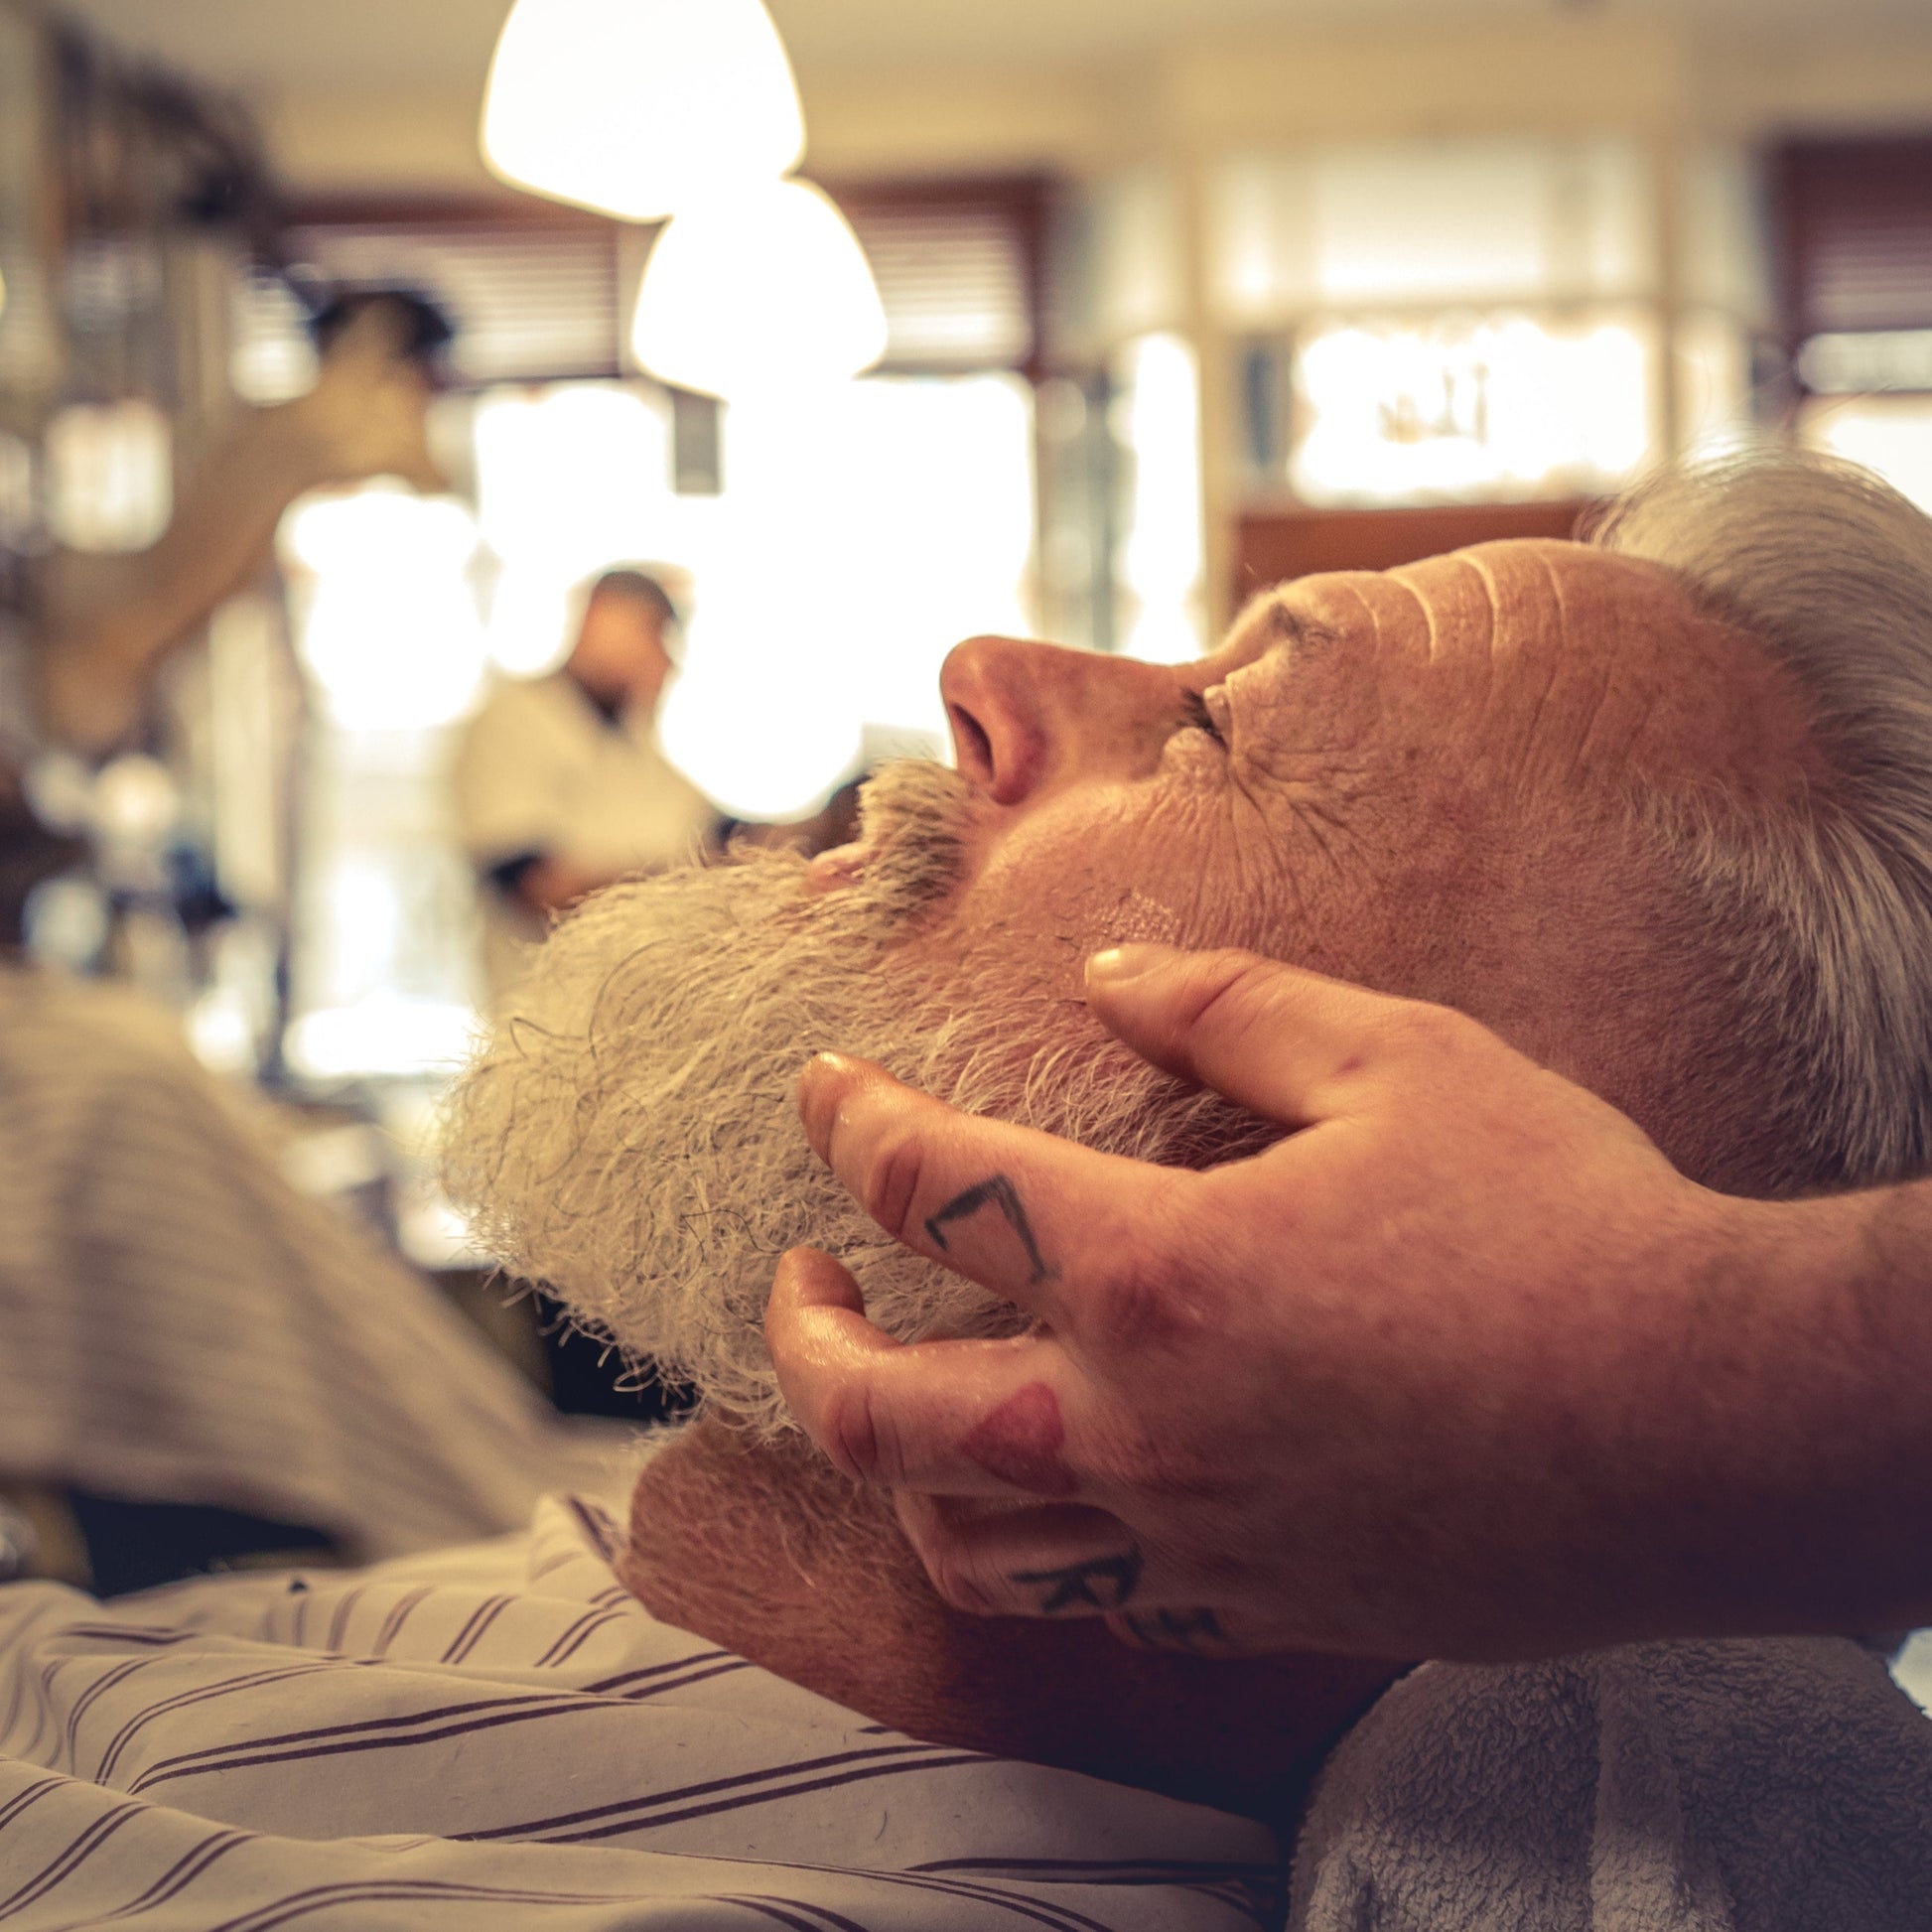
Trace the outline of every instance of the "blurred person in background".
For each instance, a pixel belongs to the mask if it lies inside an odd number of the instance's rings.
[[[197,640],[213,612],[260,569],[283,513],[302,494],[389,474],[429,492],[448,487],[428,449],[426,412],[434,389],[433,353],[449,336],[449,325],[421,298],[377,289],[338,299],[321,312],[314,325],[322,365],[313,389],[288,403],[247,412],[202,464],[161,536],[145,550],[117,556],[55,549],[38,565],[26,624],[0,625],[0,949],[19,946],[25,899],[36,883],[72,865],[81,854],[65,827],[46,826],[34,808],[33,766],[51,751],[101,760],[135,737],[157,679],[177,655]]]
[[[171,656],[195,639],[214,609],[259,570],[285,509],[306,492],[390,474],[427,492],[449,487],[428,449],[427,410],[435,387],[434,353],[449,337],[449,326],[423,298],[399,292],[365,291],[329,304],[313,324],[322,365],[313,389],[288,403],[250,411],[206,460],[163,534],[145,551],[103,556],[56,550],[43,565],[35,635],[30,640],[32,711],[47,740],[95,757],[117,749],[135,729],[154,680]]]
[[[425,432],[435,353],[450,329],[420,298],[371,290],[336,300],[316,320],[322,373],[308,395],[247,414],[195,478],[169,527],[149,550],[123,557],[55,553],[45,565],[34,633],[10,653],[0,746],[0,884],[11,923],[0,939],[0,1489],[71,1543],[77,1518],[86,1560],[50,1566],[92,1573],[104,1590],[244,1550],[317,1544],[362,1559],[511,1526],[563,1464],[579,1470],[575,1443],[522,1378],[424,1281],[284,1178],[263,1120],[194,1058],[172,1012],[126,988],[76,981],[19,958],[19,913],[35,882],[85,861],[86,841],[43,826],[34,808],[33,762],[51,750],[101,759],[136,735],[157,675],[260,565],[282,513],[300,493],[383,474],[441,490]],[[0,1573],[49,1565],[16,1525],[0,1525]],[[86,1532],[90,1514],[115,1526],[111,1549]]]
[[[656,739],[656,712],[673,664],[670,641],[679,621],[676,607],[659,578],[635,567],[610,570],[578,592],[580,616],[567,660],[548,676],[501,680],[466,731],[454,773],[458,829],[483,886],[485,977],[492,999],[499,997],[553,917],[590,893],[625,877],[656,871],[691,856],[717,822],[714,806],[667,760]]]

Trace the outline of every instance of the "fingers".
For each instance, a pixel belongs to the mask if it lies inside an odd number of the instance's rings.
[[[1280,1646],[1275,1632],[1242,1611],[1213,1608],[1198,1602],[1198,1588],[1163,1561],[1118,1517],[1101,1508],[1053,1504],[996,1508],[901,1491],[895,1498],[899,1520],[939,1595],[954,1607],[981,1615],[1104,1618],[1114,1635],[1129,1646],[1215,1656],[1250,1655]]]
[[[1043,1617],[1114,1615],[1140,1600],[1148,1580],[1146,1556],[1131,1530],[1102,1509],[1076,1505],[1038,1505],[995,1510],[902,1491],[895,1499],[899,1520],[941,1597],[955,1607],[978,1614]]]
[[[1070,1371],[1058,1344],[1043,1338],[897,1343],[868,1322],[858,1285],[840,1262],[814,1249],[794,1249],[781,1259],[765,1317],[765,1334],[781,1389],[799,1423],[837,1466],[853,1478],[964,1496],[1072,1498],[1082,1487],[1067,1458],[1062,1389]]]
[[[1088,960],[1087,1005],[1128,1045],[1168,1071],[1205,1085],[1257,1113],[1292,1126],[1304,1126],[1347,1109],[1373,1082],[1450,1039],[1481,1034],[1473,1022],[1453,1013],[1383,995],[1236,949],[1191,953],[1144,943],[1117,948]]]
[[[1038,1132],[963,1114],[905,1086],[872,1063],[827,1053],[810,1062],[801,1078],[799,1105],[812,1147],[883,1229],[908,1247],[1050,1321],[1075,1323],[1064,1289],[1133,1273],[1156,1274],[1166,1199],[1187,1177],[1086,1150]]]

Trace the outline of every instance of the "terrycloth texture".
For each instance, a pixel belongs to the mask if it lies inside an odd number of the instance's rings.
[[[1426,1665],[1393,1688],[1339,1746],[1322,1777],[1297,1854],[1292,1924],[1299,1932],[1925,1932],[1932,1927],[1932,1722],[1893,1685],[1880,1658],[1846,1640],[1782,1639],[1745,1642],[1653,1644],[1518,1668]]]

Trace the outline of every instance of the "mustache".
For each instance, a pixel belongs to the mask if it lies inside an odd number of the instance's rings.
[[[810,1151],[794,1108],[799,1066],[821,1046],[860,1054],[964,1111],[1017,1122],[1124,1157],[1191,1168],[1251,1151],[1280,1132],[1141,1061],[1065,995],[1058,942],[1018,915],[983,924],[948,896],[962,880],[981,805],[969,786],[940,764],[905,760],[883,768],[865,793],[858,878],[832,891],[812,892],[803,857],[768,850],[614,887],[592,897],[554,929],[453,1094],[446,1117],[445,1181],[480,1244],[511,1272],[557,1293],[581,1328],[700,1392],[710,1412],[772,1439],[794,1430],[761,1339],[761,1319],[777,1255],[803,1240],[838,1253],[861,1282],[873,1319],[894,1336],[1013,1334],[1026,1317],[890,1239]],[[926,928],[943,942],[905,945]]]
[[[919,910],[947,896],[964,878],[967,843],[977,802],[971,788],[956,771],[930,760],[906,759],[884,763],[862,787],[860,795],[860,841],[866,852],[860,877],[870,896],[899,902],[908,912]]]

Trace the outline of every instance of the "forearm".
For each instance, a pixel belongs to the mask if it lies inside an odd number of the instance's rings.
[[[1932,1621],[1932,1182],[1805,1203],[1742,1202],[1702,1194],[1681,1223],[1660,1229],[1649,1256],[1577,1285],[1582,1322],[1552,1318],[1548,1352],[1527,1345],[1516,1363],[1513,1397],[1528,1413],[1492,1422],[1469,1448],[1445,1431],[1446,1492],[1473,1470],[1500,1496],[1513,1454],[1524,1519],[1496,1539],[1513,1556],[1494,1569],[1476,1537],[1470,1562],[1445,1549],[1444,1653],[1476,1659],[1519,1657],[1654,1637],[1825,1632],[1866,1634]],[[1418,1518],[1456,1507],[1429,1476]]]
[[[91,753],[108,749],[131,728],[158,668],[257,567],[287,506],[307,490],[389,473],[424,490],[448,486],[427,450],[427,379],[405,352],[406,330],[380,303],[356,316],[327,353],[314,389],[287,404],[248,413],[204,463],[161,538],[145,553],[127,558],[56,557],[49,568],[41,664],[43,724],[54,735]]]
[[[145,553],[111,560],[61,554],[50,563],[41,688],[45,727],[56,737],[91,753],[107,749],[129,729],[152,680],[171,652],[192,637],[213,610],[258,568],[283,514],[296,497],[327,480],[327,465],[297,406],[252,412],[204,463],[163,535]]]
[[[1762,1314],[1736,1347],[1734,1380],[1725,1376],[1722,1343],[1713,1335],[1715,1400],[1736,1390],[1735,1452],[1725,1465],[1721,1441],[1711,1450],[1737,1498],[1728,1533],[1713,1526],[1714,1584],[1737,1592],[1741,1611],[1724,1624],[1742,1628],[1745,1598],[1765,1603],[1764,1628],[1875,1631],[1932,1622],[1932,1180],[1832,1199],[1759,1208],[1739,1269],[1743,1319],[1753,1313],[1752,1275],[1765,1281]]]

